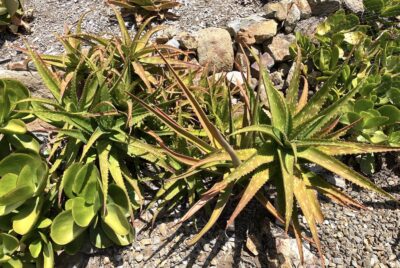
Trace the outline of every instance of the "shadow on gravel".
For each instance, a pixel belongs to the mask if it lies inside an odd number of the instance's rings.
[[[233,228],[225,229],[226,223],[234,209],[236,204],[229,204],[215,225],[193,246],[185,245],[186,251],[185,256],[180,260],[187,262],[186,267],[193,267],[201,258],[202,267],[209,267],[217,264],[220,267],[228,267],[237,268],[245,266],[258,267],[268,267],[268,262],[267,253],[270,248],[265,242],[274,243],[271,239],[272,235],[268,234],[268,215],[262,207],[258,203],[253,201],[248,206],[236,219]],[[164,256],[170,256],[172,253],[181,251],[184,244],[201,230],[209,218],[209,214],[201,213],[195,217],[197,220],[196,224],[190,221],[184,223],[173,233],[169,234],[158,248],[154,250],[149,258],[150,261],[155,256],[164,248],[168,248],[168,253]],[[246,246],[247,237],[251,237],[258,255],[254,256]],[[161,224],[164,220],[160,214],[157,224]],[[227,253],[227,248],[231,248],[232,254]]]

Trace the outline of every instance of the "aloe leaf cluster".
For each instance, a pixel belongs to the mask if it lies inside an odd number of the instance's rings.
[[[166,18],[173,19],[178,18],[172,13],[168,10],[181,6],[179,2],[175,0],[108,0],[107,2],[110,4],[121,7],[126,12],[134,15],[135,19],[138,24],[142,24],[143,21],[152,16],[156,16],[162,19]]]
[[[390,199],[395,199],[392,195],[377,187],[366,178],[338,160],[336,156],[344,155],[400,151],[399,147],[342,141],[337,133],[346,132],[347,127],[337,128],[338,119],[343,111],[358,92],[363,90],[366,86],[363,78],[352,74],[347,77],[347,83],[354,85],[348,92],[329,104],[329,96],[335,89],[336,82],[343,70],[347,68],[348,60],[334,70],[320,90],[308,100],[299,94],[299,82],[302,71],[302,58],[300,47],[297,51],[296,66],[293,77],[285,96],[275,88],[269,78],[266,70],[261,70],[261,84],[258,91],[265,90],[268,98],[267,108],[262,106],[258,96],[247,96],[248,102],[243,117],[248,117],[238,130],[217,129],[220,124],[211,122],[205,111],[197,101],[184,79],[167,64],[182,91],[193,114],[198,120],[211,148],[207,148],[194,141],[187,130],[177,124],[168,123],[169,128],[204,153],[193,160],[193,163],[185,163],[188,167],[186,172],[171,177],[165,189],[161,189],[157,196],[164,196],[166,201],[179,196],[180,181],[203,177],[198,173],[218,174],[216,182],[202,194],[200,200],[194,204],[180,222],[185,221],[212,200],[216,199],[215,207],[208,222],[199,233],[188,244],[196,243],[215,223],[232,195],[236,194],[235,188],[244,188],[241,198],[227,225],[231,224],[252,198],[256,197],[270,212],[283,222],[287,231],[291,230],[302,240],[298,216],[301,212],[306,219],[322,260],[322,252],[317,231],[317,224],[323,222],[323,217],[316,191],[344,205],[361,208],[362,205],[309,169],[309,164],[316,164],[331,172],[338,174],[350,182],[380,194]],[[277,209],[272,206],[263,187],[267,183],[273,184],[277,194]],[[171,122],[168,114],[155,112],[154,108],[133,97],[139,103],[162,122]],[[229,114],[232,109],[230,102],[223,110]],[[232,144],[226,134],[236,138]],[[303,90],[301,95],[307,94],[307,90]],[[247,88],[246,92],[250,92],[251,88]],[[354,55],[348,54],[349,59]]]

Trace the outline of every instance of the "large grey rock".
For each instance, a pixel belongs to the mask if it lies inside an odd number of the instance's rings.
[[[211,27],[199,31],[198,36],[198,47],[197,51],[200,65],[204,66],[208,64],[210,65],[210,71],[214,71],[214,67],[216,72],[228,72],[232,70],[234,61],[234,54],[232,42],[231,37],[228,31],[220,28]]]
[[[240,31],[237,34],[237,41],[249,45],[257,44],[261,44],[268,40],[274,36],[275,36],[277,32],[277,28],[278,24],[275,20],[264,20],[266,21],[256,22],[247,26],[241,27]]]
[[[281,34],[279,34],[273,38],[271,44],[268,45],[268,49],[270,50],[272,56],[276,62],[281,62],[287,59],[290,55],[289,48],[291,44],[295,41],[295,36],[291,34],[287,35]]]
[[[309,2],[312,12],[313,15],[320,16],[325,16],[333,13],[340,9],[341,5],[341,0],[309,0]]]
[[[15,79],[19,81],[25,85],[30,91],[32,95],[32,96],[36,97],[47,98],[52,98],[52,96],[48,89],[46,88],[37,72],[20,71],[4,70],[0,70],[0,79],[8,78],[11,79]]]

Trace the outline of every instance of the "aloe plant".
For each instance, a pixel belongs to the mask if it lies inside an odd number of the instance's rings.
[[[121,7],[128,12],[133,14],[137,23],[140,24],[149,17],[155,15],[161,18],[161,19],[166,18],[176,18],[176,16],[167,10],[180,6],[179,2],[175,0],[108,0],[107,3]]]
[[[259,95],[248,97],[246,110],[250,113],[247,125],[231,134],[237,138],[235,143],[231,144],[221,131],[214,126],[181,77],[171,66],[167,64],[193,111],[208,138],[208,146],[203,144],[205,140],[199,140],[191,136],[190,132],[176,123],[172,123],[170,117],[132,95],[131,97],[151,112],[172,130],[205,153],[200,159],[184,157],[176,154],[176,159],[187,165],[189,170],[181,174],[174,175],[166,182],[168,187],[199,172],[207,172],[208,175],[222,173],[217,182],[205,192],[180,221],[185,221],[205,205],[216,197],[216,204],[209,221],[204,227],[188,244],[194,244],[209,230],[219,217],[236,187],[245,188],[240,201],[227,223],[229,226],[254,196],[285,225],[286,231],[291,226],[300,244],[302,238],[298,217],[301,210],[309,226],[316,246],[322,257],[322,251],[317,232],[317,224],[322,222],[323,216],[316,193],[317,191],[344,205],[362,208],[363,206],[310,170],[308,164],[313,163],[341,176],[351,182],[372,191],[377,192],[391,199],[395,198],[376,186],[366,178],[341,162],[335,157],[342,155],[399,151],[400,147],[394,147],[342,141],[338,137],[348,130],[348,128],[335,129],[341,112],[357,92],[365,87],[364,79],[350,75],[347,79],[356,87],[330,105],[326,102],[341,72],[347,66],[341,66],[328,78],[323,87],[308,101],[308,88],[304,87],[299,98],[299,84],[301,72],[301,49],[297,50],[296,68],[285,99],[272,84],[265,69],[261,71],[261,80],[268,99],[268,113],[264,112],[264,106],[258,101]],[[262,186],[268,182],[276,187],[278,209],[274,208],[266,196]],[[163,189],[157,197],[171,198],[167,191]]]

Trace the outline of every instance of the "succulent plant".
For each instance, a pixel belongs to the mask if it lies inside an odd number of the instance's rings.
[[[38,141],[31,134],[27,133],[27,129],[24,120],[29,120],[29,115],[18,112],[18,110],[24,110],[29,108],[30,104],[27,102],[20,102],[30,97],[30,94],[28,90],[24,85],[17,81],[12,79],[0,79],[0,150],[1,148],[0,156],[4,156],[11,152],[11,147],[15,149],[29,149],[38,153],[40,148]]]
[[[140,24],[144,21],[149,17],[155,15],[161,18],[176,18],[176,16],[167,10],[180,6],[179,2],[175,0],[108,0],[107,3],[115,5],[121,7],[128,12],[134,14],[136,22]]]
[[[42,263],[44,267],[54,267],[54,261],[52,244],[48,239],[44,229],[48,227],[51,221],[44,217],[43,211],[47,200],[48,171],[47,164],[35,153],[22,153],[14,152],[0,161],[0,251],[0,263],[6,267],[22,267],[24,262],[27,265],[32,262]]]
[[[23,12],[23,1],[21,0],[0,0],[0,32],[7,27],[14,33],[18,32],[19,27],[22,27],[29,31],[30,28],[28,24],[22,20]]]
[[[338,67],[314,96],[308,101],[308,88],[304,87],[299,98],[299,90],[301,67],[301,52],[298,48],[295,72],[285,98],[272,84],[266,70],[261,70],[262,77],[259,92],[264,88],[268,99],[267,107],[263,107],[259,100],[259,96],[249,93],[244,109],[249,112],[249,117],[241,129],[228,133],[236,138],[234,143],[224,137],[224,133],[215,126],[222,126],[217,123],[213,123],[184,81],[172,67],[168,65],[193,112],[208,138],[207,143],[193,135],[177,123],[173,123],[168,115],[132,95],[133,99],[144,107],[165,124],[178,135],[199,148],[204,154],[200,159],[187,155],[175,154],[177,160],[188,166],[187,172],[173,175],[166,183],[166,189],[161,189],[157,197],[165,197],[167,201],[171,199],[171,195],[174,184],[198,174],[206,173],[197,177],[212,176],[217,180],[200,198],[180,221],[185,221],[212,200],[216,198],[216,204],[208,222],[203,228],[188,244],[194,244],[207,232],[218,219],[231,196],[236,193],[235,188],[244,188],[239,203],[227,223],[229,226],[254,196],[274,215],[285,224],[287,232],[291,226],[300,244],[302,236],[298,219],[299,213],[303,213],[310,228],[316,246],[322,257],[322,251],[317,231],[317,223],[323,222],[323,216],[316,193],[316,191],[344,205],[360,208],[364,207],[308,168],[310,164],[316,164],[331,172],[335,173],[353,183],[392,199],[395,198],[376,186],[366,178],[341,162],[335,156],[342,155],[399,151],[399,147],[384,146],[342,141],[338,137],[349,128],[335,129],[341,112],[358,91],[364,90],[365,85],[363,78],[350,75],[346,78],[356,86],[332,104],[327,103],[328,96],[334,89],[335,83],[346,65]],[[276,189],[278,209],[274,208],[263,187],[267,183],[272,183]],[[227,102],[225,112],[232,111]],[[251,92],[249,85],[246,92]],[[267,114],[263,108],[268,108]],[[233,118],[231,113],[229,118]]]
[[[131,205],[129,200],[126,196],[123,189],[114,184],[109,184],[107,203],[103,214],[102,206],[104,198],[101,188],[102,188],[100,174],[96,166],[92,163],[83,164],[79,163],[73,163],[64,173],[61,183],[61,188],[68,199],[65,203],[65,210],[58,214],[53,221],[50,234],[53,241],[59,245],[66,245],[67,250],[74,252],[82,245],[76,242],[80,237],[84,235],[84,231],[89,230],[89,237],[93,245],[99,248],[104,248],[114,244],[124,246],[132,243],[134,235],[134,230],[128,220]]]

